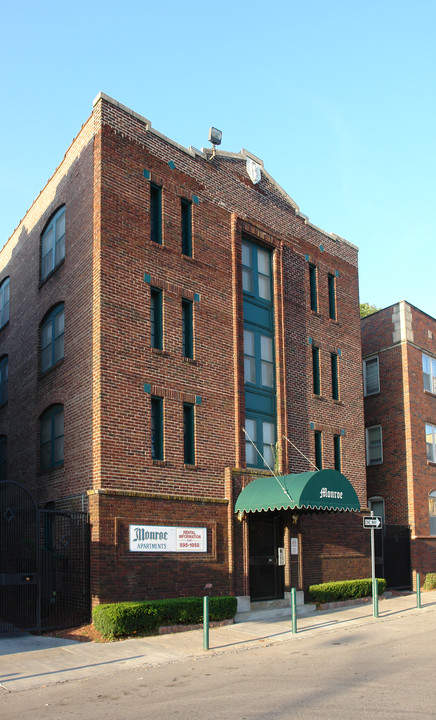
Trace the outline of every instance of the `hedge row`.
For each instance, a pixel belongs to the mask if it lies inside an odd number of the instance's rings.
[[[194,624],[203,623],[203,597],[185,597],[151,601],[126,602],[98,605],[93,610],[93,622],[96,629],[106,638],[111,638],[134,634],[155,634],[161,625]],[[209,620],[216,621],[233,618],[236,613],[237,601],[235,597],[227,596],[209,598]]]
[[[364,597],[372,595],[372,578],[353,580],[332,582],[309,586],[309,592],[312,600],[317,603],[325,603]],[[382,579],[378,579],[378,593],[381,594],[386,590],[386,580]]]
[[[427,573],[425,579],[424,585],[423,586],[423,590],[431,590],[436,588],[436,573]]]

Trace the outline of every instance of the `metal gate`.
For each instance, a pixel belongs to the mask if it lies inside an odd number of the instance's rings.
[[[375,532],[375,569],[377,577],[381,577],[386,579],[388,589],[393,589],[402,590],[411,589],[411,561],[410,538],[410,530],[408,526],[399,525],[385,524],[382,530]]]
[[[89,621],[90,613],[89,563],[89,519],[85,512],[65,512],[38,509],[32,496],[26,488],[14,482],[0,482],[0,632],[15,630],[34,630],[38,631],[78,625]]]
[[[35,501],[27,489],[15,482],[0,482],[0,632],[21,629],[38,630],[40,626],[39,601],[39,554],[38,549],[39,527],[39,514]]]
[[[411,589],[411,562],[410,539],[410,530],[407,526],[386,524],[383,537],[384,576],[387,582],[387,587],[391,589]]]

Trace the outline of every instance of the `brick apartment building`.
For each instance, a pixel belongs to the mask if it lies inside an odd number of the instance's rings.
[[[390,586],[409,587],[418,571],[424,577],[427,572],[434,572],[436,568],[436,320],[407,302],[403,301],[362,319],[362,344],[364,376],[366,442],[367,446],[367,481],[369,504],[385,521],[384,531],[378,535],[378,573],[387,579]]]
[[[91,530],[91,593],[93,602],[203,594],[205,585],[212,584],[212,594],[235,594],[246,608],[248,599],[288,597],[291,585],[305,591],[310,583],[370,574],[368,539],[358,510],[366,506],[365,453],[358,289],[357,247],[314,226],[265,170],[262,161],[244,150],[235,154],[213,149],[186,149],[153,129],[149,121],[101,93],[94,102],[93,110],[60,165],[0,253],[1,477],[30,489],[39,506],[66,513],[84,508],[89,514]],[[272,477],[261,455],[279,478]]]

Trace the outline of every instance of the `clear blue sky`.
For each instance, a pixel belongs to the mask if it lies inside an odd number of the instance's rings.
[[[404,298],[435,317],[436,306],[434,286],[436,214],[435,189],[436,147],[436,1],[368,0],[360,3],[347,0],[278,0],[267,3],[253,0],[210,2],[170,0],[77,1],[69,3],[1,0],[0,55],[2,74],[0,101],[1,174],[0,211],[0,246],[6,241],[59,162],[92,109],[92,101],[100,90],[148,118],[155,128],[185,146],[205,147],[211,124],[223,130],[222,149],[238,152],[243,146],[263,159],[265,167],[316,225],[359,246],[360,299],[383,308]]]

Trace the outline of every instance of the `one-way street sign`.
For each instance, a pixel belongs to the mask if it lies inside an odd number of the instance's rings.
[[[363,527],[367,529],[381,529],[382,525],[382,518],[379,516],[364,516],[363,519]]]

